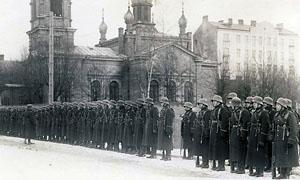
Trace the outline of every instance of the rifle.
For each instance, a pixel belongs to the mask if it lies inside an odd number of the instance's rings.
[[[275,151],[276,146],[275,148],[275,142],[272,142],[272,160],[271,164],[272,172],[272,179],[276,179],[276,168],[275,164],[276,160],[275,153],[276,149]]]

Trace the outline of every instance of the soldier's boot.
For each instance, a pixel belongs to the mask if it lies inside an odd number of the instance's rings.
[[[24,139],[24,144],[27,144],[27,139]]]
[[[263,177],[264,175],[264,169],[262,168],[256,168],[256,177]]]
[[[245,174],[245,168],[244,164],[240,163],[238,163],[238,168],[236,172],[238,174]]]
[[[251,166],[249,166],[249,176],[255,176],[256,175],[253,170],[253,167]]]
[[[271,158],[267,157],[267,162],[266,166],[264,170],[266,172],[271,172]]]
[[[198,155],[196,158],[196,165],[194,165],[198,168],[202,166],[201,164],[200,166],[200,162],[199,157]]]
[[[166,158],[165,151],[163,149],[162,154],[162,158],[159,160],[165,160]]]
[[[275,179],[288,179],[288,173],[287,168],[281,168],[281,170],[280,175]]]
[[[165,161],[171,161],[171,150],[167,150],[166,152],[166,156]]]
[[[231,162],[230,171],[230,173],[235,173],[235,163],[233,162]]]
[[[28,139],[28,145],[30,145],[35,144],[31,142],[31,139]]]
[[[188,155],[187,159],[190,160],[194,159],[193,158],[193,152],[191,148],[189,148],[188,151]]]
[[[186,148],[185,150],[184,148],[183,159],[187,159],[186,152]]]
[[[212,170],[217,170],[216,164],[216,160],[213,160],[213,163]]]
[[[218,160],[218,166],[216,171],[225,171],[225,160]]]
[[[209,160],[203,157],[202,158],[202,163],[201,168],[209,168]]]

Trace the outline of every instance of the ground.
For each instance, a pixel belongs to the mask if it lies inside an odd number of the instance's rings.
[[[179,150],[173,150],[174,156],[170,162],[160,161],[160,157],[151,160],[146,158],[140,158],[133,155],[130,155],[75,146],[36,141],[34,145],[28,146],[24,144],[22,139],[0,136],[0,179],[7,180],[95,180],[99,179],[112,180],[127,180],[125,179],[135,180],[148,179],[171,180],[216,179],[254,179],[246,175],[229,174],[229,167],[226,167],[226,172],[214,172],[208,169],[203,169],[195,168],[195,162],[190,160],[182,160],[179,155]],[[300,169],[296,169],[290,179],[299,179],[299,175]],[[265,177],[259,179],[271,179],[269,172]]]

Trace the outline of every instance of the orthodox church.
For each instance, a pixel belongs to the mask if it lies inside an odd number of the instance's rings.
[[[54,38],[55,56],[59,56],[61,50],[67,47],[70,53],[68,54],[72,60],[77,63],[78,73],[71,90],[72,97],[72,101],[93,101],[106,99],[123,100],[129,99],[133,100],[149,96],[158,102],[160,97],[166,96],[173,102],[181,103],[186,101],[193,102],[202,97],[211,97],[215,91],[215,79],[217,64],[213,61],[207,60],[196,54],[192,51],[192,32],[186,32],[187,24],[187,20],[183,9],[181,16],[178,21],[179,32],[178,36],[169,35],[158,31],[152,17],[152,10],[153,4],[152,0],[132,0],[124,17],[125,28],[121,27],[118,30],[118,37],[107,39],[106,35],[108,27],[103,16],[99,27],[100,39],[96,45],[91,47],[85,46],[76,46],[74,43],[74,35],[76,30],[72,28],[71,7],[71,0],[31,0],[31,29],[27,34],[29,35],[30,53],[35,54],[39,53],[43,48],[48,46],[49,30],[49,12],[52,11],[54,15]]]

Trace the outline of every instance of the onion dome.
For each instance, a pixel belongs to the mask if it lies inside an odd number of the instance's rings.
[[[128,10],[126,14],[124,15],[124,19],[126,24],[133,24],[134,20],[134,16],[130,10],[130,8],[128,5]]]
[[[187,20],[183,12],[182,15],[179,20],[178,23],[179,23],[179,27],[184,28],[188,27],[187,26]]]

